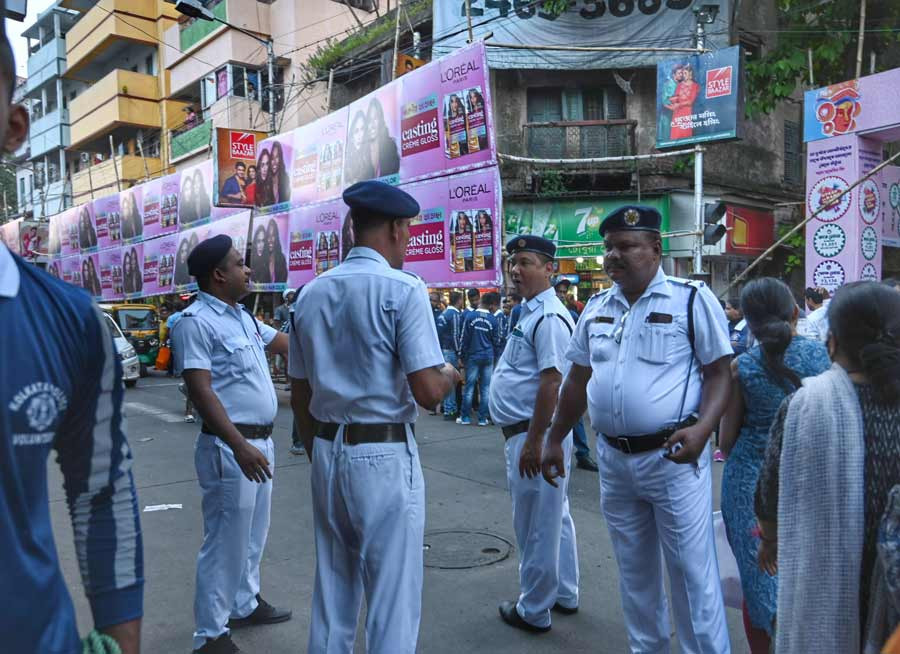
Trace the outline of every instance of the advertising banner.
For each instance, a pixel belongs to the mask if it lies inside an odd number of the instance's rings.
[[[80,255],[73,255],[59,259],[59,266],[60,278],[65,282],[81,287],[81,259]]]
[[[259,144],[256,165],[255,206],[282,210],[314,202],[324,202],[338,198],[344,188],[362,180],[379,179],[392,184],[403,184],[495,164],[496,157],[488,75],[483,44],[478,43],[417,69],[382,87],[342,109],[291,132],[266,139]]]
[[[868,132],[900,126],[900,113],[895,102],[889,101],[900,84],[900,69],[893,69],[884,72],[804,92],[804,141],[808,142],[858,132]]]
[[[210,191],[213,187],[213,160],[207,160],[180,172],[180,191],[178,201],[178,217],[179,229],[183,230],[209,222],[212,215],[212,204]]]
[[[267,137],[265,132],[224,128],[216,128],[216,150],[215,185],[214,204],[219,206],[248,207],[255,207],[255,194],[258,171],[256,164],[257,156],[257,144]]]
[[[178,246],[178,235],[172,234],[143,243],[143,290],[145,296],[173,293],[176,256]]]
[[[53,277],[59,279],[63,279],[62,270],[62,261],[59,259],[53,259],[48,262],[46,269],[48,273]]]
[[[120,216],[121,226],[121,237],[123,243],[132,243],[139,242],[144,239],[143,204],[143,190],[145,185],[141,184],[119,193]]]
[[[141,297],[145,295],[143,286],[144,248],[144,243],[136,243],[134,244],[122,246],[122,264],[123,286],[124,294],[127,299],[132,299]]]
[[[100,282],[103,300],[107,301],[124,299],[123,271],[122,266],[122,249],[117,247],[107,250],[103,250],[98,254],[100,275]]]
[[[87,206],[91,206],[94,213],[97,230],[96,236],[99,249],[105,249],[119,245],[122,239],[120,197],[117,193],[94,200]]]
[[[737,138],[742,105],[741,74],[740,66],[742,57],[740,45],[699,55],[692,55],[661,61],[657,67],[657,149],[704,142]]]
[[[47,248],[48,256],[53,259],[60,258],[63,247],[63,239],[68,246],[68,234],[66,228],[63,227],[63,222],[67,216],[67,211],[50,216],[49,221],[48,237]]]
[[[204,227],[198,227],[191,229],[179,232],[177,244],[177,250],[174,274],[174,290],[179,292],[196,290],[197,287],[193,277],[189,274],[187,260],[189,254],[202,240],[200,232],[202,229],[204,236],[206,231]]]
[[[497,286],[501,280],[500,237],[501,195],[499,175],[495,167],[476,171],[419,182],[404,187],[420,204],[421,214],[412,221],[404,268],[419,275],[430,287]],[[289,237],[285,240],[288,265],[288,286],[294,288],[306,284],[316,276],[338,265],[348,254],[354,243],[353,231],[348,208],[341,199],[330,202],[296,208],[286,213]],[[257,252],[257,225],[252,240],[253,253]],[[278,221],[281,214],[269,214]]]
[[[881,170],[881,193],[883,212],[883,227],[882,232],[884,245],[900,248],[900,166],[888,166]]]
[[[158,235],[174,233],[178,228],[179,202],[181,183],[181,173],[175,173],[164,177],[159,181],[160,187],[160,198],[159,221],[158,225],[153,231]]]
[[[557,244],[559,257],[592,257],[605,254],[598,226],[606,216],[623,206],[637,203],[637,197],[616,197],[612,198],[592,198],[565,201],[543,200],[532,202],[508,202],[504,204],[505,228],[504,242],[516,235],[535,234],[553,241]],[[640,204],[656,208],[662,215],[662,231],[668,231],[670,222],[670,212],[668,196],[642,196]],[[663,251],[668,252],[668,239],[663,239]]]
[[[849,281],[881,279],[881,261],[883,204],[890,199],[882,197],[882,185],[880,177],[871,178],[850,192],[838,198],[838,194],[849,187],[851,183],[871,170],[881,161],[881,143],[849,134],[809,143],[808,147],[806,216],[820,209],[825,209],[806,225],[806,286],[827,288],[831,292]]]
[[[485,39],[490,32],[495,43],[546,45],[570,44],[577,45],[633,46],[643,44],[656,44],[690,49],[696,26],[692,9],[698,5],[688,0],[614,0],[609,1],[573,0],[562,14],[544,11],[543,3],[529,0],[472,0],[468,2],[444,0],[434,3],[433,32],[434,44],[432,48],[435,59],[467,44],[468,37],[466,4],[469,6],[475,40]],[[650,52],[567,52],[529,49],[507,49],[489,48],[489,63],[492,68],[517,69],[578,70],[645,67],[655,65],[660,55]],[[732,14],[731,1],[722,0],[715,3],[719,8],[715,21],[707,27],[707,46],[713,49],[728,47]]]
[[[19,232],[19,248],[20,255],[24,258],[34,260],[37,256],[47,254],[48,240],[48,223],[41,221],[20,219]]]
[[[77,219],[74,226],[73,232],[75,233],[81,254],[97,252],[99,243],[96,227],[95,213],[93,203],[88,203],[77,207]],[[117,202],[117,196],[112,196],[115,197]]]
[[[80,269],[77,275],[77,282],[73,276],[73,282],[85,289],[95,300],[102,300],[102,289],[100,275],[100,262],[98,253],[93,253],[80,256]]]
[[[254,291],[277,291],[284,290],[288,277],[288,266],[285,251],[289,249],[288,232],[289,214],[285,212],[265,215],[258,215],[253,218],[249,266],[251,270],[251,283]]]
[[[220,234],[225,234],[231,237],[234,243],[234,247],[240,252],[245,252],[251,213],[250,211],[242,211],[224,218],[218,219],[211,223],[183,231],[178,234],[178,238],[174,274],[174,283],[176,292],[196,290],[197,286],[193,277],[188,273],[187,258],[193,248],[206,239]]]

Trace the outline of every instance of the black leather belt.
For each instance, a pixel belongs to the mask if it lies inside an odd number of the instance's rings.
[[[234,427],[247,439],[264,439],[269,437],[273,431],[273,424],[263,425],[251,425],[234,423]],[[219,436],[207,423],[203,422],[201,427],[202,431],[207,434]]]
[[[406,443],[406,423],[374,423],[372,424],[352,424],[344,425],[343,438],[345,444],[352,445],[375,443]],[[320,423],[317,436],[333,442],[341,425],[334,423]],[[409,425],[414,436],[415,430],[414,425]]]
[[[691,416],[680,423],[672,427],[666,428],[652,434],[621,437],[613,437],[603,434],[604,438],[609,445],[622,452],[628,454],[635,454],[642,453],[661,448],[671,435],[680,429],[690,426],[697,423],[697,417]]]
[[[530,426],[530,420],[527,419],[514,424],[502,427],[501,429],[505,439],[508,440],[514,436],[529,430]]]

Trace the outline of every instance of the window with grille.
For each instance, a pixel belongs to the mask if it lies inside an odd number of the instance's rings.
[[[541,158],[570,158],[616,156],[627,154],[630,142],[628,125],[596,125],[584,124],[590,121],[625,119],[625,95],[617,86],[574,89],[565,89],[557,87],[540,87],[527,89],[527,122],[531,124],[527,130],[527,146],[530,156]],[[540,125],[540,123],[579,123],[571,125]]]
[[[802,145],[800,127],[798,122],[786,120],[784,124],[784,180],[785,184],[794,185],[800,185],[803,177],[803,166]]]

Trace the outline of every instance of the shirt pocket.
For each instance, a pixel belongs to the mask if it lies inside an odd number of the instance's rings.
[[[228,337],[223,340],[223,346],[226,352],[228,370],[233,374],[239,375],[248,373],[254,368],[254,354],[252,350],[253,346],[245,337]]]
[[[524,341],[524,337],[519,335],[511,335],[508,340],[503,353],[510,366],[518,370],[523,369],[526,357],[526,345]]]
[[[674,323],[643,323],[639,332],[638,358],[646,362],[654,364],[665,364],[671,362],[674,339],[678,332],[678,325]]]
[[[613,336],[616,327],[614,324],[602,323],[595,323],[590,326],[588,331],[590,359],[595,363],[610,361],[615,357],[617,345]]]

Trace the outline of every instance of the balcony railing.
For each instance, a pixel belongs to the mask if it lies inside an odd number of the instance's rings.
[[[213,125],[212,120],[207,120],[192,127],[186,126],[171,131],[171,149],[170,160],[175,161],[196,151],[205,148],[209,145]]]
[[[181,51],[185,51],[224,25],[220,21],[210,21],[191,18],[180,24],[179,39]],[[206,3],[206,7],[212,11],[213,15],[222,21],[227,21],[227,17],[226,4],[225,0],[218,0],[218,2]]]
[[[528,156],[536,158],[557,159],[595,158],[631,155],[635,153],[635,132],[637,121],[624,119],[620,120],[566,121],[539,123],[527,123],[523,125],[524,135],[524,142]]]

